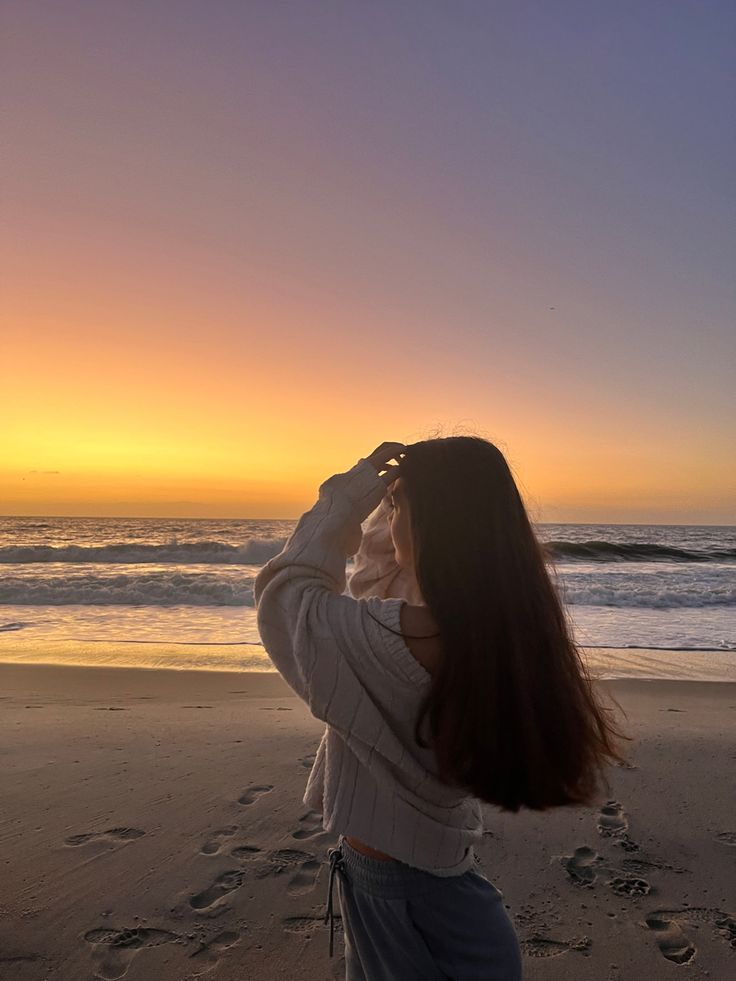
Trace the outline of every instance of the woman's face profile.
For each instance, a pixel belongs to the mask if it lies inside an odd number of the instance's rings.
[[[404,568],[413,569],[413,552],[410,525],[410,519],[408,503],[405,498],[401,478],[397,477],[389,487],[387,494],[389,505],[389,523],[397,564]]]

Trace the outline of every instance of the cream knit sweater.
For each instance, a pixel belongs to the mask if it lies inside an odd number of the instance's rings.
[[[269,560],[255,578],[254,592],[260,638],[275,667],[316,718],[327,723],[303,797],[304,805],[322,813],[324,829],[351,835],[412,866],[443,876],[460,875],[474,864],[474,847],[482,837],[483,821],[480,801],[438,781],[433,750],[416,745],[413,729],[419,703],[432,678],[413,656],[402,638],[373,620],[370,614],[389,627],[400,631],[400,608],[407,600],[416,602],[403,570],[396,564],[386,514],[386,486],[373,465],[362,457],[355,466],[322,482],[316,504],[302,515],[281,553]],[[355,554],[355,566],[346,589],[346,559]]]

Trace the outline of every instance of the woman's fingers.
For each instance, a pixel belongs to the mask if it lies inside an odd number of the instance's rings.
[[[390,466],[389,462],[392,458],[399,460],[404,454],[405,444],[398,442],[387,441],[379,445],[366,459],[370,461],[375,468],[379,471],[387,471],[391,468],[392,474],[390,480],[394,480],[398,473],[398,465]]]
[[[378,474],[388,487],[394,482],[399,475],[399,465],[386,465],[385,472]]]

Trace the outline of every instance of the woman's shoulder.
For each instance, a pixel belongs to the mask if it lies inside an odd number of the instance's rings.
[[[415,605],[408,602],[401,604],[400,617],[402,632],[421,635],[438,633],[439,627],[427,605]]]

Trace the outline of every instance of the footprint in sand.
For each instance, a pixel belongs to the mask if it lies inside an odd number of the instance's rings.
[[[138,839],[146,833],[139,829],[124,827],[118,827],[103,832],[85,833],[70,836],[65,839],[65,843],[72,846],[79,846],[98,839],[107,839],[113,841],[124,841]]]
[[[241,860],[248,860],[256,858],[261,851],[261,848],[257,846],[248,844],[242,844],[231,849],[230,855]]]
[[[230,837],[236,833],[239,829],[237,825],[232,825],[213,832],[211,837],[203,843],[199,853],[206,855],[214,855],[218,853],[223,846],[222,838]]]
[[[732,949],[736,950],[736,917],[732,915],[723,914],[716,917],[714,921],[717,929],[717,933],[727,941]]]
[[[316,756],[316,752],[315,752],[308,755],[298,759],[297,763],[298,762],[306,769],[311,769],[314,764]]]
[[[241,937],[237,931],[224,931],[208,942],[202,943],[200,947],[189,956],[194,966],[192,977],[199,977],[214,970],[220,959],[221,954],[235,945]]]
[[[100,711],[125,711],[129,709],[122,707],[110,706],[112,707],[96,707],[95,710]]]
[[[315,859],[304,862],[297,871],[291,878],[287,884],[287,892],[289,895],[296,896],[302,895],[311,891],[315,888],[320,869],[320,862]]]
[[[523,953],[529,956],[537,958],[558,956],[569,951],[583,951],[589,949],[592,941],[586,936],[566,941],[557,940],[537,934],[531,936],[519,942]]]
[[[210,887],[190,898],[190,906],[195,909],[206,909],[231,892],[239,888],[243,883],[245,876],[243,871],[239,869],[227,871],[218,876]]]
[[[608,801],[602,808],[598,818],[597,829],[600,835],[607,836],[621,835],[628,830],[628,821],[621,804],[616,801]]]
[[[316,931],[324,928],[325,924],[325,918],[323,915],[305,916],[304,915],[287,917],[282,920],[282,924],[285,931],[292,933],[310,935]],[[334,919],[334,928],[336,936],[342,929],[342,919],[339,912],[335,912]]]
[[[647,927],[654,932],[659,949],[665,958],[677,964],[685,964],[690,962],[696,953],[696,949],[677,922],[660,915],[652,914],[645,919]]]
[[[239,803],[243,805],[249,805],[253,803],[259,798],[273,789],[273,785],[251,785],[241,796],[238,800]]]
[[[300,823],[302,823],[302,827],[292,832],[292,837],[299,839],[306,839],[322,833],[322,815],[318,812],[310,810],[299,818]]]
[[[611,876],[606,883],[617,895],[635,898],[649,894],[652,888],[649,882],[645,879],[609,865],[605,859],[588,846],[581,846],[570,856],[563,856],[562,863],[573,883],[579,886],[589,887],[593,885],[601,871]],[[645,867],[659,868],[655,863],[648,863],[643,860],[625,860],[624,864],[631,863],[636,871],[640,871]]]
[[[601,866],[603,860],[590,846],[581,846],[576,849],[572,856],[564,856],[562,862],[570,877],[576,885],[590,886],[597,878],[596,868]]]
[[[105,928],[91,930],[84,934],[84,939],[93,946],[93,956],[98,963],[95,975],[110,981],[115,981],[126,974],[131,961],[139,950],[169,943],[181,942],[179,935],[166,930],[139,928],[116,930]]]
[[[684,920],[696,923],[701,922],[708,923],[715,927],[715,934],[728,942],[730,947],[736,949],[736,917],[731,913],[727,913],[717,908],[699,907],[688,907],[680,909],[658,910],[655,914],[680,921]]]
[[[287,894],[292,895],[302,895],[312,890],[316,883],[320,868],[320,863],[312,853],[296,849],[285,848],[269,852],[266,856],[266,863],[258,868],[255,873],[257,878],[263,878],[273,875],[279,875],[287,871],[294,872],[287,884]]]
[[[651,886],[647,880],[632,876],[616,876],[607,883],[612,890],[618,895],[633,898],[637,898],[649,894],[651,890]]]
[[[730,846],[736,846],[736,832],[730,831],[722,832],[715,836],[714,840],[722,844]]]

